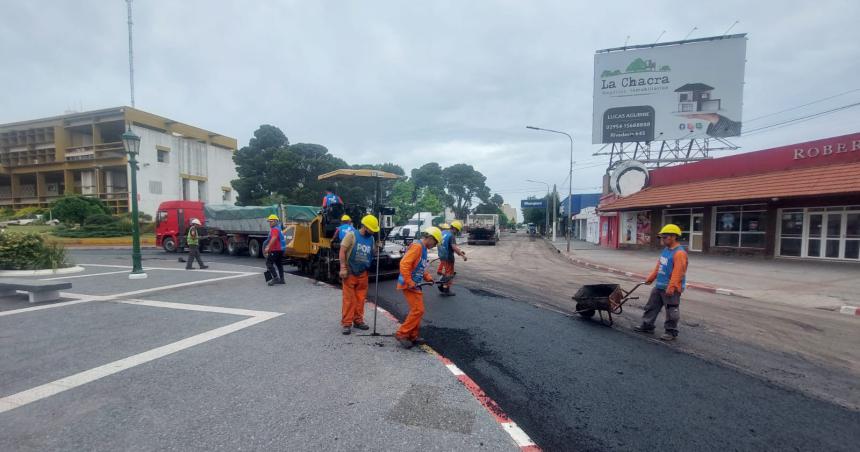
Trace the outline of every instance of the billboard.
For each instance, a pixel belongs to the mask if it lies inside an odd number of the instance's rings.
[[[534,208],[545,209],[547,206],[547,199],[526,199],[521,201],[521,208],[524,209]]]
[[[728,137],[740,135],[746,43],[746,34],[651,45],[636,46],[598,51],[595,55],[593,105],[593,143],[641,142],[714,137]]]

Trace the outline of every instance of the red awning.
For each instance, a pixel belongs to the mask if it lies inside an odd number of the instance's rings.
[[[709,180],[675,185],[647,188],[630,196],[618,199],[613,202],[600,206],[600,211],[628,210],[636,208],[664,206],[697,205],[742,201],[765,200],[772,198],[787,198],[810,197],[826,195],[857,194],[860,204],[860,162],[847,164],[837,164],[745,176]]]

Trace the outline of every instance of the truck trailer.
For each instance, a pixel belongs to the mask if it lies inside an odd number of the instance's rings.
[[[466,226],[467,242],[470,245],[488,245],[495,246],[499,238],[499,215],[495,214],[472,214],[467,216]]]

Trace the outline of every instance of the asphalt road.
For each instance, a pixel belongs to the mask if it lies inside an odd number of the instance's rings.
[[[454,298],[441,298],[432,290],[426,290],[426,313],[422,334],[431,346],[467,372],[544,450],[855,450],[860,440],[860,413],[772,384],[762,379],[699,358],[672,347],[537,306],[497,295],[504,283],[490,280],[482,287],[460,285]],[[408,308],[392,281],[381,284],[381,305],[402,319]]]
[[[542,267],[531,264],[513,268],[503,265],[477,270],[481,275],[463,275],[454,298],[441,298],[432,290],[427,290],[425,320],[421,332],[431,346],[469,374],[544,450],[853,450],[860,441],[860,413],[729,367],[693,355],[680,344],[668,345],[615,328],[608,328],[570,316],[552,303],[531,303],[551,296],[566,296],[576,285],[577,274],[566,288],[555,285],[541,292],[522,284],[515,288],[510,285],[513,272],[519,280],[540,280],[548,277]],[[402,319],[409,308],[390,280],[380,285],[381,305]],[[515,252],[502,244],[498,248],[487,247],[485,253],[535,252],[543,244],[536,241]],[[510,237],[506,240],[522,246],[529,241],[524,237]],[[247,258],[238,262],[256,267],[263,263]],[[237,264],[236,259],[218,256],[210,260],[228,259]]]

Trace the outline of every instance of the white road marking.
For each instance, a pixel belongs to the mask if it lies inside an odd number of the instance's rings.
[[[852,306],[842,306],[839,313],[853,315],[857,315],[858,311],[859,308]]]
[[[279,313],[269,313],[263,315],[256,316],[218,328],[116,361],[35,387],[0,399],[0,413],[8,411],[83,385],[122,371],[189,348],[271,319],[283,314]]]
[[[40,280],[47,281],[79,278],[93,277],[96,276],[109,275],[125,273],[129,273],[127,270],[117,271],[90,274],[65,276],[50,278],[45,278]]]
[[[465,373],[460,370],[455,364],[447,364],[446,366],[451,373],[456,376],[466,375],[465,374]]]
[[[532,446],[536,445],[525,432],[521,429],[513,422],[504,422],[500,424],[506,432],[512,437],[519,447],[525,447]]]
[[[200,273],[214,273],[233,274],[246,273],[239,271],[219,270],[201,269],[194,269],[193,272]],[[123,265],[95,264],[78,264],[83,267],[95,267],[118,268],[131,269],[134,267]],[[153,270],[176,271],[186,272],[185,268],[181,267],[154,267],[144,266],[144,270]]]
[[[84,303],[92,301],[95,299],[90,297],[91,298],[85,298],[69,301],[50,304],[5,311],[0,311],[0,317],[23,313],[48,309],[61,307]],[[69,294],[61,293],[61,297],[68,297]]]
[[[174,309],[204,312],[227,314],[242,316],[256,317],[265,316],[274,316],[283,314],[284,313],[243,309],[191,304],[168,302],[149,300],[133,299],[127,300],[117,300],[111,301],[115,303]]]
[[[131,297],[147,293],[155,292],[164,290],[173,289],[191,286],[232,279],[258,275],[255,273],[240,273],[229,276],[208,279],[174,284],[165,286],[143,289],[110,295],[110,299],[119,298]]]

